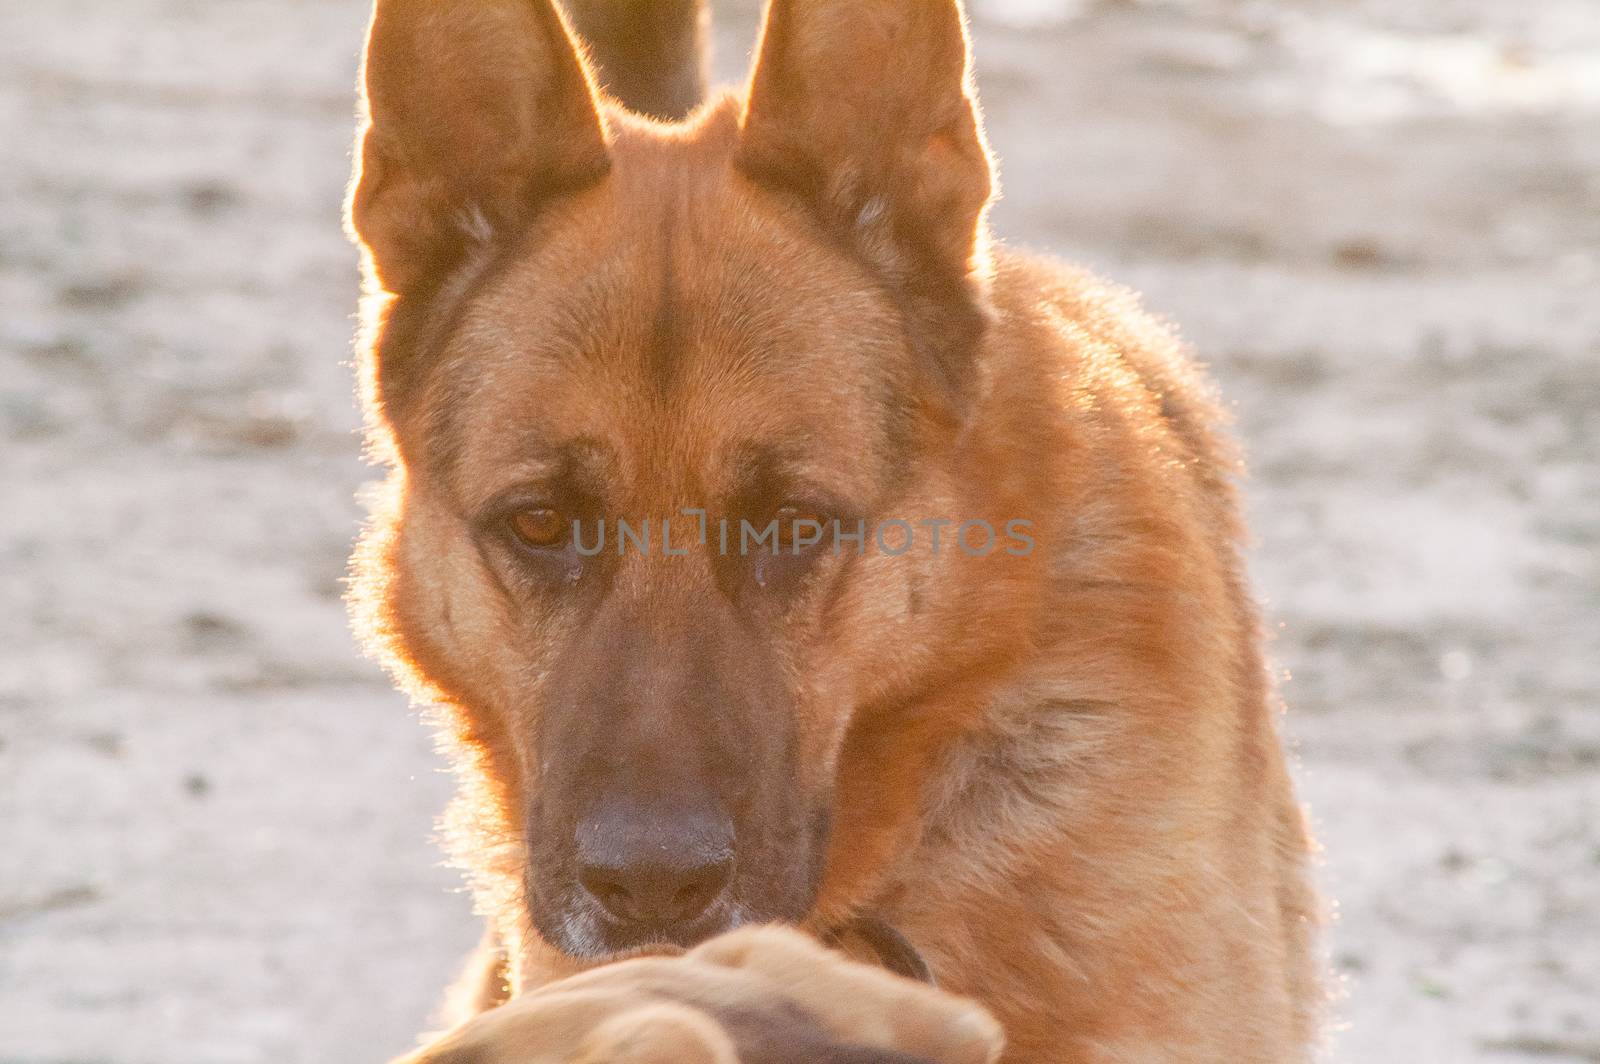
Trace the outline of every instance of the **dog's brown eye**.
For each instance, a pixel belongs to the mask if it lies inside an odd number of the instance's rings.
[[[526,546],[538,549],[549,549],[563,546],[569,538],[569,525],[563,514],[557,510],[546,508],[532,508],[515,512],[509,519],[510,528],[519,541]]]

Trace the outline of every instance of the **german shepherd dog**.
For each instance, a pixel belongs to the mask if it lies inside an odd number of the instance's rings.
[[[1213,394],[1177,340],[1120,288],[996,243],[984,221],[994,190],[959,0],[771,0],[747,91],[701,99],[705,13],[695,1],[377,0],[364,58],[364,122],[348,215],[367,276],[362,372],[372,451],[388,465],[387,492],[355,558],[352,602],[360,629],[406,688],[434,707],[462,784],[450,832],[491,928],[462,1000],[471,1014],[526,995],[541,1030],[578,1032],[547,1056],[483,1018],[467,1060],[699,1059],[659,1031],[701,1030],[706,1059],[887,1059],[840,1046],[942,1059],[933,1018],[902,1038],[909,981],[859,970],[788,932],[732,928],[784,923],[975,1000],[1001,1024],[1007,1062],[1285,1062],[1309,1056],[1321,996],[1306,829],[1287,776],[1258,621],[1241,562],[1236,459]],[[588,1009],[597,978],[656,1008],[617,1041]],[[880,1011],[870,1037],[829,1019],[827,1001]],[[781,978],[726,981],[771,951]],[[700,949],[577,974],[631,954]],[[742,958],[706,978],[708,949]]]

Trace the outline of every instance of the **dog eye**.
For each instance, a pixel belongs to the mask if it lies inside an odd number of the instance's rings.
[[[511,532],[522,545],[533,549],[548,550],[564,546],[570,537],[570,526],[562,512],[548,508],[528,508],[514,513],[506,520]]]

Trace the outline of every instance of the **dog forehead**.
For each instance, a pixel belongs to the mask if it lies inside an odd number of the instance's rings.
[[[792,218],[729,179],[672,182],[670,169],[660,182],[644,183],[626,174],[578,200],[563,218],[507,264],[473,296],[452,336],[436,404],[467,475],[491,479],[540,451],[571,440],[597,440],[611,448],[629,479],[662,478],[675,467],[705,472],[747,444],[777,441],[775,448],[852,468],[864,491],[890,449],[903,417],[908,350],[896,309],[862,267]]]

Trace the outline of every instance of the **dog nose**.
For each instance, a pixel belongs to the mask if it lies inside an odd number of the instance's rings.
[[[711,908],[724,892],[733,873],[732,824],[724,817],[707,813],[667,818],[656,816],[629,816],[621,809],[587,820],[578,829],[578,882],[615,921],[656,930],[691,923]]]

